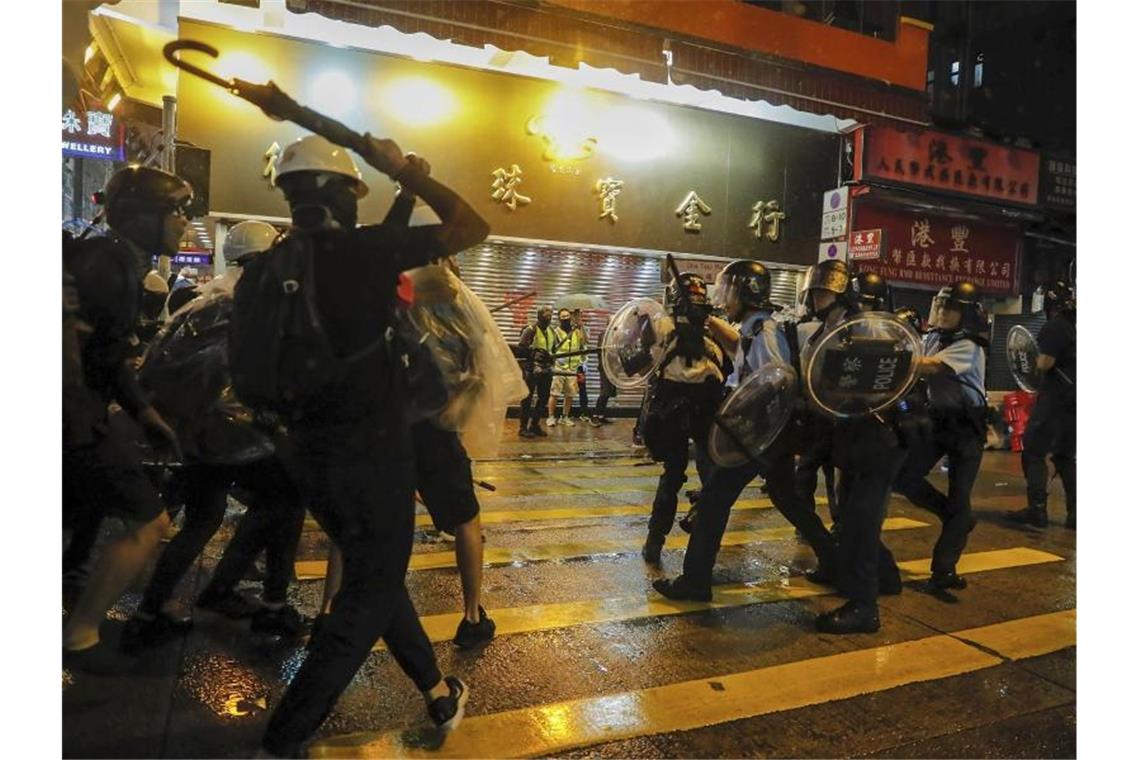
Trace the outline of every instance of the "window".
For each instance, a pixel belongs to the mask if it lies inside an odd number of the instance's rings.
[[[951,64],[950,71],[950,84],[955,87],[959,85],[959,79],[960,61],[955,61]]]
[[[977,53],[973,74],[973,88],[981,88],[983,81],[983,53]]]

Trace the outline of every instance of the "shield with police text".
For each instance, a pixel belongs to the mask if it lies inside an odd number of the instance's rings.
[[[1039,348],[1033,335],[1028,329],[1021,325],[1015,325],[1008,333],[1006,344],[1006,356],[1011,374],[1019,387],[1023,390],[1029,392],[1035,392],[1039,390],[1041,385],[1041,375],[1037,367],[1037,359],[1039,355]]]
[[[664,357],[664,344],[661,321],[665,314],[664,307],[656,301],[646,298],[640,298],[627,303],[616,312],[606,329],[601,345],[601,367],[615,387],[622,389],[631,389],[644,385],[660,365]]]
[[[903,398],[917,379],[918,357],[922,356],[921,338],[912,327],[887,312],[866,312],[854,316],[826,332],[807,349],[803,359],[803,375],[807,400],[826,416],[841,419],[856,418],[874,414],[889,408]]]
[[[717,465],[724,467],[737,467],[749,461],[757,461],[772,443],[787,424],[799,394],[797,377],[794,368],[782,362],[772,362],[747,375],[744,380],[721,404],[709,433],[709,455]]]

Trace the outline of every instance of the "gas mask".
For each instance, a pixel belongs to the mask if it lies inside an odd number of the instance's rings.
[[[290,176],[288,184],[283,177],[281,184],[288,200],[293,224],[303,230],[354,229],[357,223],[358,199],[348,183],[335,175],[315,173],[309,176]]]

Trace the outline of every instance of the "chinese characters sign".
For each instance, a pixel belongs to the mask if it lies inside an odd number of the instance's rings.
[[[1005,146],[981,140],[936,132],[908,132],[882,127],[864,127],[856,138],[858,179],[874,178],[1021,205],[1037,205],[1039,190],[1039,155],[1032,151]]]
[[[501,167],[495,170],[492,175],[495,179],[492,185],[491,199],[504,205],[512,212],[520,205],[525,205],[531,202],[531,198],[522,194],[515,189],[522,181],[522,169],[516,164],[512,164],[509,171]]]
[[[872,260],[879,259],[883,242],[883,233],[881,229],[871,229],[852,232],[848,248],[849,258],[853,260]]]
[[[110,112],[90,110],[83,114],[78,114],[69,108],[62,116],[62,142],[63,154],[67,155],[121,161],[125,159],[124,144],[124,127]]]
[[[995,294],[1015,293],[1019,288],[1019,236],[1016,228],[978,221],[944,217],[922,211],[912,211],[862,204],[855,209],[855,227],[864,231],[879,231],[879,238],[886,241],[879,259],[859,261],[860,271],[874,271],[891,281],[939,287],[963,280],[971,280],[984,292]]]
[[[1070,159],[1064,159],[1052,156],[1047,156],[1042,158],[1041,200],[1044,205],[1063,211],[1076,212],[1076,162]]]

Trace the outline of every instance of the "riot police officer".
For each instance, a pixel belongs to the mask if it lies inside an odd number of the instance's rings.
[[[981,464],[984,449],[986,398],[984,384],[989,325],[980,301],[980,293],[974,282],[962,281],[943,289],[934,297],[929,322],[932,329],[924,341],[925,356],[919,360],[919,372],[925,379],[927,406],[932,424],[932,435],[925,440],[913,442],[896,488],[913,503],[937,514],[942,523],[941,533],[934,548],[929,587],[937,593],[966,587],[966,581],[956,573],[956,564],[964,549],[972,522],[970,495]],[[948,493],[942,494],[925,478],[944,455],[949,459]]]
[[[683,574],[671,580],[657,579],[652,586],[660,593],[670,599],[704,601],[711,600],[712,572],[731,508],[745,487],[758,475],[763,475],[775,506],[803,535],[815,552],[822,573],[830,578],[834,549],[832,539],[810,503],[800,498],[795,491],[793,447],[790,432],[785,430],[758,461],[750,461],[738,467],[712,467],[707,484],[703,484],[698,510],[684,559]],[[716,292],[725,307],[728,318],[741,324],[739,332],[715,317],[708,320],[709,328],[722,344],[735,347],[732,372],[725,383],[734,388],[751,372],[771,362],[791,364],[792,358],[786,337],[772,317],[776,308],[770,301],[771,277],[766,267],[756,261],[738,260],[725,267],[717,278]]]
[[[708,326],[709,307],[707,286],[703,279],[693,273],[681,273],[668,287],[666,299],[669,317],[661,320],[659,342],[663,344],[664,357],[651,393],[641,433],[647,449],[654,459],[663,463],[642,555],[646,562],[659,564],[663,544],[676,516],[679,489],[687,480],[685,473],[689,460],[689,439],[694,442],[697,470],[703,484],[708,478],[710,465],[706,448],[709,430],[723,391],[724,348],[715,340]]]
[[[1022,467],[1027,483],[1028,508],[1007,513],[1006,517],[1013,522],[1040,529],[1047,526],[1048,477],[1045,456],[1050,453],[1065,492],[1067,514],[1065,528],[1076,529],[1076,301],[1072,288],[1064,282],[1054,282],[1045,289],[1045,309],[1048,320],[1037,336],[1039,352],[1036,367],[1043,375],[1041,388],[1023,437]]]
[[[824,582],[834,581],[847,602],[838,608],[817,617],[816,626],[820,632],[831,633],[876,632],[879,628],[877,597],[881,594],[901,593],[901,579],[892,554],[881,541],[881,530],[892,485],[902,464],[905,450],[891,414],[838,420],[832,423],[831,457],[840,474],[837,498],[837,516],[842,526],[838,533],[835,575],[809,574],[809,579]],[[804,354],[826,333],[860,311],[858,282],[844,261],[832,260],[815,265],[808,275],[808,306],[820,324],[801,346]]]
[[[553,378],[553,354],[557,340],[556,332],[551,324],[553,313],[551,306],[544,306],[537,309],[536,323],[525,327],[519,341],[519,348],[523,358],[524,373],[530,392],[521,404],[519,437],[546,437],[547,433],[539,423],[548,404]]]

